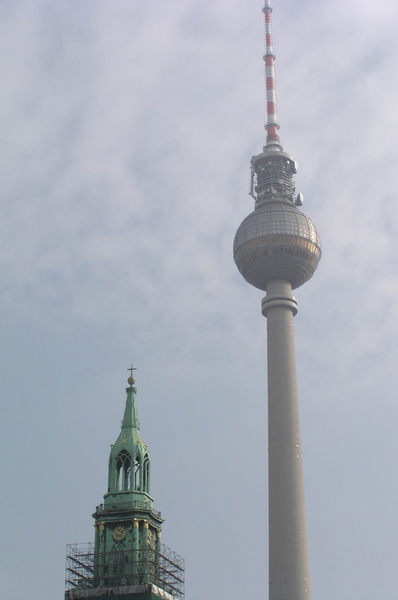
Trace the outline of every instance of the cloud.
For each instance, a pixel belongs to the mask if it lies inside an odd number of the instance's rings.
[[[73,432],[74,447],[60,457],[70,486],[74,482],[67,465],[80,463],[87,435],[94,455],[111,434],[108,421],[118,422],[120,405],[103,400],[114,391],[113,371],[127,353],[138,355],[142,375],[144,422],[158,457],[158,486],[170,515],[169,533],[190,552],[193,597],[203,595],[203,572],[207,572],[220,593],[233,563],[237,574],[231,593],[265,586],[265,474],[265,418],[265,323],[260,314],[260,293],[243,283],[232,261],[232,242],[237,226],[253,207],[248,192],[250,155],[261,151],[264,121],[261,8],[255,3],[178,1],[53,3],[41,1],[1,5],[0,64],[3,73],[0,164],[3,198],[0,223],[1,306],[4,321],[3,358],[6,373],[15,373],[16,361],[28,362],[29,377],[39,378],[33,404],[45,416],[53,405],[52,391],[57,390],[60,413]],[[322,600],[348,597],[334,580],[323,586],[332,558],[338,571],[340,540],[356,504],[358,489],[365,489],[348,560],[383,536],[375,531],[368,540],[365,533],[378,501],[365,464],[352,464],[363,452],[372,457],[372,474],[392,469],[393,443],[367,451],[371,428],[396,420],[397,234],[395,163],[398,88],[394,73],[398,54],[395,2],[346,2],[322,3],[309,1],[280,3],[273,11],[281,142],[299,161],[298,188],[305,196],[304,210],[316,223],[323,241],[323,259],[312,281],[296,292],[300,308],[296,321],[299,372],[310,508],[315,590]],[[345,589],[366,600],[376,593],[364,574],[370,571],[372,559],[365,555],[343,579]],[[190,534],[199,538],[198,546],[178,527],[180,511],[168,481],[170,457],[180,455],[184,451],[179,484]],[[204,530],[189,511],[203,511],[200,494],[221,501],[228,518],[210,519],[211,530]],[[380,475],[385,503],[380,531],[395,508],[395,486]],[[249,558],[225,541],[236,521]],[[224,475],[209,489],[204,484],[211,463]],[[226,557],[224,562],[207,548],[212,535]],[[335,527],[326,527],[322,507],[327,503]],[[243,500],[254,508],[243,528]],[[358,486],[338,492],[349,480],[353,468]],[[84,426],[98,410],[94,434]],[[387,600],[392,581],[387,578],[380,598]],[[380,412],[375,426],[371,405],[376,398]],[[75,376],[80,382],[69,396],[66,389]],[[36,426],[46,440],[47,427],[38,420]],[[54,370],[53,389],[43,384]],[[324,528],[330,537],[330,548],[324,549]],[[392,557],[395,551],[389,535],[385,537]],[[3,395],[9,398],[15,379]],[[237,577],[244,561],[248,570]]]

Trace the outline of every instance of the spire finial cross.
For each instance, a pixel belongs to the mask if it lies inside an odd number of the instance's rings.
[[[130,368],[126,369],[129,371],[130,371],[130,377],[128,378],[128,382],[132,388],[133,384],[134,386],[135,380],[134,375],[134,371],[138,369],[132,366],[134,365],[131,364]]]
[[[133,377],[135,369],[136,370],[138,369],[132,366],[134,365],[131,364],[130,368],[126,369],[129,371],[130,371],[131,377]]]

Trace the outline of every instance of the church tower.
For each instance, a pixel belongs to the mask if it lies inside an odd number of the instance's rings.
[[[135,381],[132,367],[126,390],[126,404],[120,433],[110,451],[108,471],[108,486],[103,503],[97,506],[93,516],[95,520],[95,538],[94,545],[71,544],[67,548],[66,583],[65,600],[88,598],[92,600],[104,600],[111,597],[120,600],[150,600],[160,597],[169,600],[175,599],[182,600],[184,595],[184,560],[160,542],[163,519],[160,512],[154,509],[150,488],[150,452],[141,435],[136,403]]]

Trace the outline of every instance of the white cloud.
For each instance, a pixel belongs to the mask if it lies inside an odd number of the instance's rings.
[[[5,322],[3,361],[10,372],[27,359],[30,377],[41,377],[34,399],[47,415],[53,395],[44,385],[51,363],[54,373],[65,373],[62,386],[54,383],[65,420],[74,409],[82,414],[72,422],[76,448],[62,454],[62,465],[82,463],[84,424],[101,405],[94,434],[87,434],[93,447],[102,449],[111,433],[107,419],[119,419],[119,406],[108,407],[101,393],[113,389],[112,371],[128,352],[141,360],[144,427],[158,454],[158,487],[170,512],[170,536],[189,550],[192,578],[189,596],[207,594],[202,575],[206,571],[220,594],[231,565],[248,567],[234,582],[236,593],[266,584],[263,539],[265,535],[264,481],[255,474],[265,468],[263,413],[265,323],[259,313],[260,295],[242,282],[232,262],[232,241],[236,227],[253,206],[247,196],[249,155],[259,152],[263,139],[262,21],[258,3],[171,1],[150,0],[146,2],[21,3],[0,8],[0,66],[3,74],[0,163],[3,199],[0,223],[1,304]],[[305,193],[305,209],[322,233],[324,256],[314,279],[297,293],[301,307],[296,322],[311,520],[325,527],[322,507],[350,473],[344,461],[360,454],[355,445],[367,447],[374,416],[368,407],[375,396],[386,421],[396,420],[396,292],[397,222],[395,169],[398,88],[394,73],[398,53],[395,26],[398,9],[394,2],[356,2],[315,3],[308,1],[275,5],[274,26],[281,139],[299,161],[298,188]],[[337,495],[329,548],[324,550],[322,530],[311,528],[316,595],[322,599],[375,596],[375,585],[365,577],[373,560],[367,556],[343,576],[346,593],[329,580],[329,589],[321,583],[328,571],[322,559],[339,561],[339,542],[351,518],[344,507],[355,507],[357,489]],[[212,493],[222,503],[231,523],[248,518],[247,528],[238,528],[251,557],[239,555],[238,545],[223,542],[230,534],[229,524],[205,511],[211,527],[202,534],[202,523],[189,516],[189,534],[203,540],[197,543],[178,529],[179,511],[203,510],[197,495],[216,456],[221,475]],[[383,536],[373,530],[371,540],[363,532],[378,499],[367,486],[348,560]],[[183,478],[192,478],[190,465],[195,465],[195,480],[183,487],[187,498],[175,499],[167,481],[168,452],[180,454],[184,446]],[[370,453],[374,462],[391,471],[394,442]],[[110,370],[93,384],[93,372],[85,375],[82,362],[91,370],[97,362]],[[393,483],[380,528],[384,531],[396,494]],[[356,465],[358,486],[368,485],[366,465]],[[72,398],[64,398],[61,388],[80,378]],[[388,600],[393,582],[386,576],[379,600]],[[239,446],[243,438],[253,459],[249,468]],[[226,561],[207,548],[214,535]],[[253,516],[242,515],[242,499],[253,507]],[[47,428],[38,421],[36,426],[46,441]],[[26,334],[24,328],[40,333],[40,340]],[[339,434],[338,444],[351,452],[333,451]],[[384,536],[392,556],[395,551],[390,538]],[[75,408],[63,413],[63,401]],[[166,431],[176,422],[179,431]],[[249,493],[239,485],[253,485]]]

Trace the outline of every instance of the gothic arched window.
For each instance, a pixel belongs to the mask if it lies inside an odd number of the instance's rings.
[[[143,491],[150,493],[150,466],[149,459],[148,455],[145,455],[143,465]]]
[[[134,489],[139,491],[141,488],[141,455],[137,452],[135,460],[134,471]]]
[[[119,454],[117,458],[116,466],[117,470],[117,491],[128,491],[130,488],[131,464],[131,456],[126,450],[122,450]]]

